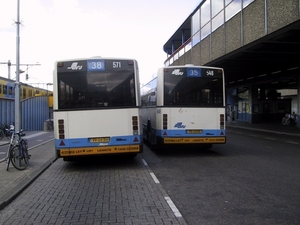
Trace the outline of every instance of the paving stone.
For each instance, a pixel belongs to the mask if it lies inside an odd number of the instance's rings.
[[[0,211],[0,224],[73,224],[108,224],[112,225],[127,224],[160,224],[164,225],[168,224],[177,225],[186,224],[182,217],[176,217],[165,199],[166,193],[163,189],[160,184],[155,183],[150,174],[150,169],[142,163],[142,159],[140,155],[133,160],[124,160],[120,157],[112,158],[114,157],[105,157],[85,162],[85,160],[74,162],[64,162],[61,158],[55,161],[53,157],[53,141],[47,144],[31,151],[33,161],[37,157],[39,162],[34,162],[26,171],[16,171],[12,169],[6,174],[4,168],[4,163],[0,163],[0,170],[2,169],[5,174],[6,179],[13,176],[15,180],[7,182],[6,189],[2,186],[3,190],[7,190],[8,187],[17,185],[30,177],[35,180],[26,188],[21,189],[23,192],[7,206]],[[33,171],[37,174],[36,168],[46,163],[52,165],[37,176],[32,175]]]

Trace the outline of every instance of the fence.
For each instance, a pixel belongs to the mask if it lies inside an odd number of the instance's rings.
[[[21,102],[21,128],[29,131],[44,130],[44,122],[51,117],[50,112],[48,101],[48,96],[39,96],[26,99]],[[15,104],[14,100],[0,99],[0,122],[3,123],[14,124],[15,120]]]

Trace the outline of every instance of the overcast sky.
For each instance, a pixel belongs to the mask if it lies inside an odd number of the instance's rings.
[[[20,20],[22,24],[20,28],[20,64],[42,64],[38,66],[33,66],[28,69],[29,80],[25,81],[25,73],[20,75],[20,81],[28,83],[42,83],[52,83],[52,72],[55,60],[83,57],[99,56],[106,57],[125,57],[136,59],[139,63],[141,83],[147,82],[168,57],[163,50],[163,46],[185,20],[199,4],[202,0],[75,0],[20,0]],[[6,62],[11,59],[12,64],[16,64],[16,27],[15,22],[17,18],[17,0],[0,0],[0,62]],[[8,73],[7,65],[0,64],[0,76],[7,77]],[[11,66],[11,78],[15,78],[15,66]],[[20,66],[21,69],[26,71],[26,66]]]

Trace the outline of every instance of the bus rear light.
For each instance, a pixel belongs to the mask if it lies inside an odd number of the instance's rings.
[[[138,117],[136,116],[132,116],[132,124],[133,134],[136,135],[138,134]]]
[[[224,122],[224,114],[220,114],[220,121],[223,122]]]
[[[163,128],[165,131],[168,127],[168,118],[167,114],[163,114]]]
[[[224,114],[220,114],[220,129],[225,129],[225,119]]]
[[[63,119],[59,119],[58,122],[58,131],[59,139],[64,139],[65,138],[65,134],[63,133],[65,133],[64,128],[64,120]]]

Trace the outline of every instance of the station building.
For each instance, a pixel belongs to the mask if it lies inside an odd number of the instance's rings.
[[[234,109],[236,120],[257,123],[264,121],[280,122],[284,114],[295,112],[298,116],[300,112],[300,0],[200,0],[198,7],[194,10],[165,43],[163,49],[167,56],[164,66],[189,64],[219,67],[223,68],[225,73],[227,110]]]

